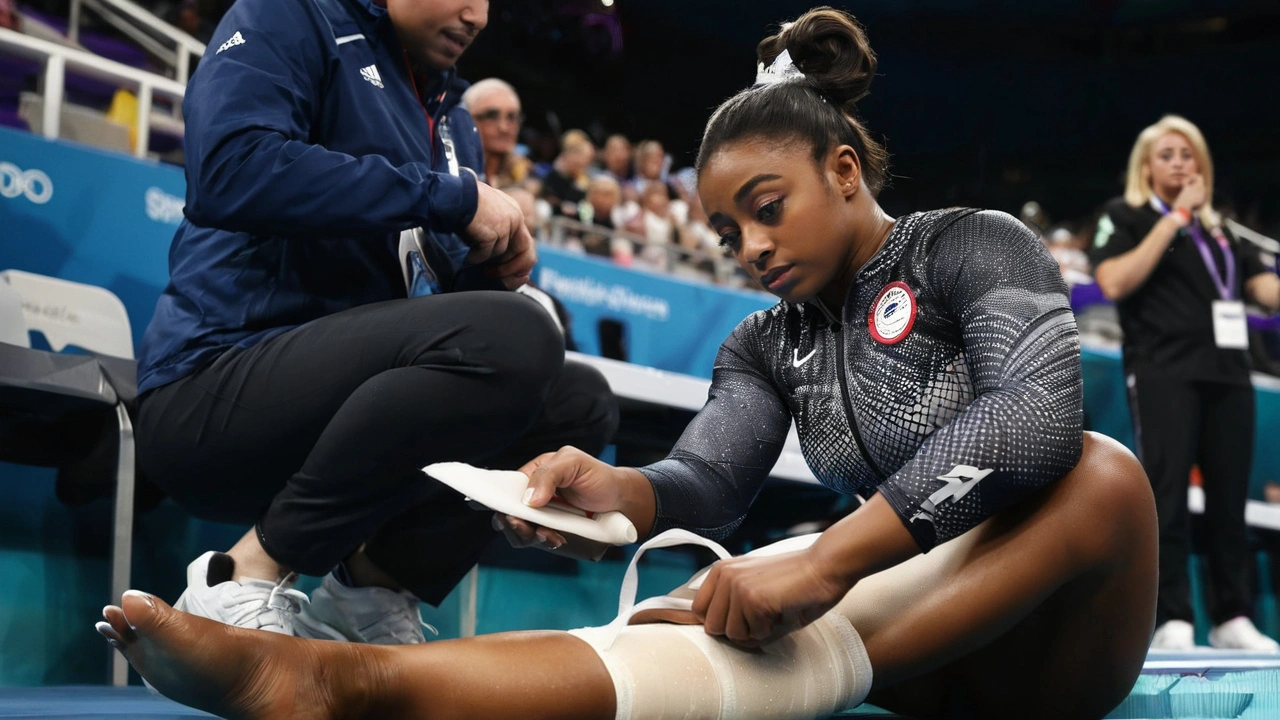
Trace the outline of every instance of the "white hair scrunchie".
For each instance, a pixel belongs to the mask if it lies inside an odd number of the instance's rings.
[[[794,65],[788,50],[783,50],[766,69],[762,61],[758,64],[755,86],[770,85],[803,76],[802,72]]]

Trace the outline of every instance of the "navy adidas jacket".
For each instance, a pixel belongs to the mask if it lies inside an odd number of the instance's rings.
[[[407,56],[384,9],[367,0],[238,0],[224,17],[188,87],[184,103],[186,126],[186,216],[174,236],[169,255],[170,279],[143,338],[139,361],[139,393],[184,377],[234,346],[246,347],[320,317],[363,304],[407,296],[396,252],[400,230],[422,225],[434,240],[432,264],[447,289],[501,286],[461,263],[468,249],[457,234],[471,222],[478,204],[475,176],[459,167],[482,171],[484,158],[474,123],[458,102],[466,84],[451,71],[434,74],[415,89]],[[442,133],[453,140],[447,149]]]

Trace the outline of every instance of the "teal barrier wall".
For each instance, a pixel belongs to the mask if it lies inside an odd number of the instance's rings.
[[[1086,428],[1111,436],[1136,452],[1133,429],[1127,401],[1127,393],[1119,350],[1084,348],[1082,352],[1082,366],[1084,381]],[[1280,428],[1280,392],[1273,386],[1256,388],[1255,452],[1250,481],[1250,498],[1262,499],[1262,487],[1268,481],[1280,481],[1280,443],[1275,442]]]

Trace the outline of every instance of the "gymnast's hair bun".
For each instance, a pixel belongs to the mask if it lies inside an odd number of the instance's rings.
[[[786,49],[795,65],[821,94],[847,112],[853,113],[855,103],[868,94],[876,68],[876,58],[862,27],[852,15],[844,11],[828,7],[818,7],[808,11],[793,22],[785,24],[778,34],[766,38],[758,45],[758,59],[767,67]]]

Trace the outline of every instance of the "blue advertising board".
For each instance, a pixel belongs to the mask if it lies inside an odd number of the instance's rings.
[[[170,241],[182,217],[186,181],[182,169],[63,141],[56,141],[6,128],[0,128],[0,269],[15,268],[108,288],[122,299],[129,313],[136,346],[168,277],[167,260]]]
[[[541,246],[533,280],[537,285],[560,300],[571,313],[573,337],[582,353],[608,355],[601,343],[610,337],[609,323],[619,332],[626,360],[640,365],[709,378],[719,345],[745,316],[776,304],[776,298],[762,293],[731,290],[640,270],[622,268],[606,260]]]

